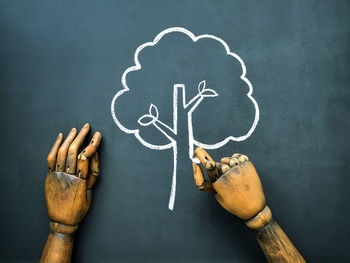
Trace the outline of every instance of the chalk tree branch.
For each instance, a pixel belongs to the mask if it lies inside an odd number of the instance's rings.
[[[185,110],[187,116],[187,112],[193,112],[196,107],[197,107],[204,97],[199,93],[193,97],[190,101],[186,103],[186,93],[185,86],[181,84],[175,84],[173,90],[173,127],[171,127],[167,124],[160,120],[159,119],[158,110],[155,105],[151,104],[149,114],[143,115],[144,116],[150,116],[154,117],[154,121],[150,122],[143,126],[153,125],[157,129],[164,135],[169,139],[169,138],[173,139],[170,141],[173,141],[177,135],[177,120],[179,115],[179,111]],[[156,116],[151,114],[151,109],[155,109],[157,114]],[[178,108],[180,104],[180,109]]]

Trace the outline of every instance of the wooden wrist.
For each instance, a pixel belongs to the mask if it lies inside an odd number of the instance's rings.
[[[62,224],[57,222],[50,221],[50,229],[52,232],[64,234],[68,235],[72,235],[78,228],[79,225],[74,225],[74,226]]]
[[[272,213],[270,208],[266,205],[257,215],[250,219],[245,221],[245,224],[251,229],[255,230],[260,229],[266,226],[271,222],[272,218]]]
[[[77,226],[69,226],[55,222],[50,222],[50,232],[42,254],[40,261],[40,263],[71,263],[71,258],[73,246],[73,239],[74,239],[73,235],[74,231],[79,227]]]

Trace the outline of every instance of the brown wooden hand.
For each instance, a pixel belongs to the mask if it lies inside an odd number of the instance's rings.
[[[76,128],[72,129],[61,146],[63,138],[61,132],[58,136],[47,158],[48,168],[45,185],[45,195],[49,218],[50,218],[50,232],[42,254],[40,262],[61,263],[71,262],[73,244],[73,234],[77,229],[79,224],[89,210],[92,198],[92,188],[96,181],[99,175],[99,166],[97,150],[101,140],[101,134],[98,132],[95,133],[89,145],[78,155],[78,151],[90,129],[89,124],[85,124],[77,136]]]
[[[229,157],[222,158],[220,163],[215,163],[205,150],[201,148],[197,148],[195,152],[196,156],[205,167],[209,180],[205,180],[202,170],[198,164],[193,164],[195,183],[198,189],[214,194],[216,199],[224,209],[242,219],[248,227],[254,230],[258,241],[269,262],[291,262],[289,263],[306,262],[283,231],[279,226],[272,218],[272,213],[269,207],[267,206],[260,179],[253,165],[249,160],[247,156],[237,153]]]

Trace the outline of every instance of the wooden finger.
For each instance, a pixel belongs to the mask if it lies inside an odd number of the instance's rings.
[[[206,171],[211,182],[213,182],[217,180],[220,176],[220,172],[215,162],[214,161],[214,165],[213,167],[210,163],[210,166],[206,165],[206,167],[205,165]]]
[[[234,153],[232,156],[232,158],[238,158],[243,154],[238,153]]]
[[[249,161],[249,158],[245,155],[238,153],[236,153],[232,155],[232,158],[234,158],[238,159],[240,163],[247,161]]]
[[[195,155],[201,162],[204,166],[208,166],[207,165],[208,162],[215,163],[214,161],[211,157],[203,148],[199,147],[197,147],[195,151]]]
[[[241,163],[249,161],[249,158],[245,155],[240,155],[238,158],[240,162]]]
[[[95,153],[90,160],[90,170],[89,172],[87,185],[88,189],[92,189],[92,188],[95,184],[98,178],[100,173],[98,156],[98,152],[95,152]]]
[[[80,153],[78,157],[77,168],[77,176],[81,178],[86,178],[88,174],[89,160],[89,158],[95,154],[100,143],[101,139],[101,134],[98,132],[96,132],[93,137],[89,145]]]
[[[85,138],[89,131],[90,127],[90,126],[87,122],[82,128],[81,130],[70,146],[68,152],[65,171],[70,174],[74,174],[76,173],[77,159],[78,150],[83,143]]]
[[[204,175],[199,165],[194,163],[192,164],[193,168],[194,178],[196,187],[199,189],[201,188],[205,180]]]
[[[195,182],[196,187],[200,190],[202,190],[211,193],[216,193],[216,192],[212,185],[210,181],[205,180],[204,175],[199,165],[194,163],[193,166],[193,170]]]
[[[69,133],[65,140],[59,149],[56,164],[56,170],[57,172],[61,172],[65,171],[65,167],[67,155],[67,152],[70,145],[75,137],[77,133],[77,132],[76,128],[72,128]]]
[[[63,138],[63,137],[62,133],[59,133],[56,139],[54,144],[51,149],[47,157],[47,162],[49,172],[54,171],[56,162],[56,158],[59,147],[61,145]]]
[[[233,154],[231,158],[227,157],[223,158],[222,160],[226,163],[230,165],[230,167],[232,167],[240,164],[244,162],[249,161],[248,157],[245,155],[237,153]]]
[[[229,160],[232,158],[230,157],[223,157],[220,161],[221,163],[229,165]]]
[[[207,170],[208,175],[210,178],[212,182],[216,181],[221,175],[227,172],[230,168],[230,166],[229,165],[216,162],[215,164],[216,168],[217,169]]]
[[[209,177],[212,182],[216,180],[217,177],[219,177],[219,172],[214,161],[210,156],[203,148],[199,147],[197,147],[195,151],[195,154],[196,156],[201,162],[205,167],[206,170]]]
[[[240,164],[240,162],[238,158],[231,158],[229,162],[230,167],[236,166],[236,165]]]
[[[220,163],[216,163],[216,166],[220,174],[220,175],[226,173],[230,168],[230,166],[226,164]]]

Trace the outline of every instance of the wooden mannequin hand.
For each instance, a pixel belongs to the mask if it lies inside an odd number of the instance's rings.
[[[70,262],[71,253],[73,244],[73,234],[77,229],[79,224],[84,218],[90,207],[92,196],[92,188],[96,181],[99,175],[99,166],[97,150],[101,140],[101,134],[98,132],[95,133],[89,145],[78,155],[78,151],[90,129],[89,124],[85,124],[77,136],[76,128],[72,129],[61,146],[63,138],[61,132],[58,136],[47,158],[48,168],[45,184],[45,196],[50,222],[50,233],[41,258],[41,262]]]
[[[214,194],[216,199],[224,209],[242,219],[249,228],[255,230],[256,237],[269,262],[299,262],[301,263],[306,262],[280,227],[272,218],[272,213],[266,202],[261,182],[257,173],[253,165],[245,155],[235,153],[230,157],[221,158],[220,163],[215,162],[205,150],[198,147],[195,151],[195,155],[205,167],[209,180],[205,180],[202,170],[198,164],[193,164],[194,177],[197,188],[204,191]]]
[[[45,195],[49,217],[51,222],[65,225],[75,231],[75,229],[85,216],[90,207],[92,196],[92,190],[87,188],[87,180],[76,176],[61,172],[49,172],[46,177],[45,190]],[[58,224],[54,224],[53,226]]]
[[[208,155],[206,151],[201,148],[197,148],[195,152],[196,157],[200,160],[205,167],[210,180],[206,181],[199,165],[197,164],[193,164],[194,174],[196,185],[199,189],[209,192],[214,193],[215,197],[222,207],[231,213],[237,216],[243,220],[248,220],[254,217],[264,210],[264,217],[261,217],[261,224],[256,226],[256,228],[260,228],[266,225],[271,221],[272,215],[270,210],[266,205],[265,197],[263,191],[262,185],[258,175],[253,165],[249,160],[247,156],[235,153],[232,157],[226,157],[221,159],[220,163],[215,163],[212,158]]]

